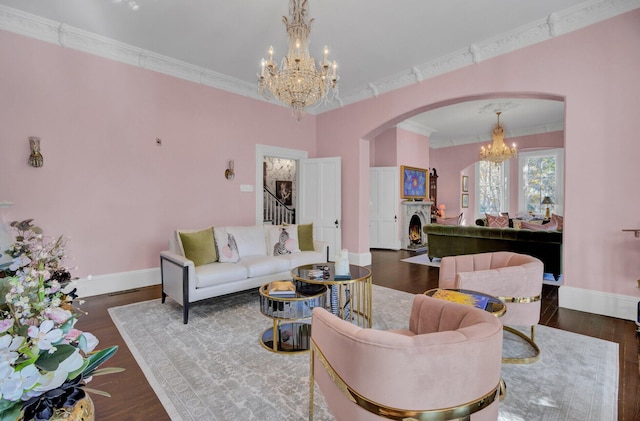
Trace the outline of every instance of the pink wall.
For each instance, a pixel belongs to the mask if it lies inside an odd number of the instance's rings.
[[[179,228],[255,223],[255,193],[240,193],[240,184],[255,184],[255,143],[309,151],[312,157],[315,153],[315,117],[308,115],[298,124],[286,109],[222,91],[6,32],[0,30],[0,56],[3,64],[0,75],[0,201],[14,201],[14,206],[6,210],[7,220],[32,218],[51,235],[70,236],[69,251],[76,276],[95,275],[155,267],[159,266],[159,251],[165,249],[172,230]],[[29,136],[41,136],[44,166],[36,169],[27,165]],[[235,180],[227,181],[223,175],[229,158],[235,160]],[[162,146],[156,146],[156,137],[162,138]]]
[[[394,166],[404,165],[422,168],[429,168],[429,145],[427,137],[419,134],[396,127],[393,127],[386,130],[371,141],[371,166],[377,167]]]
[[[296,123],[284,108],[0,31],[0,55],[3,65],[0,82],[0,200],[16,202],[6,213],[9,220],[32,217],[50,233],[71,236],[70,253],[79,267],[76,275],[110,273],[158,266],[158,252],[164,248],[171,231],[177,227],[253,223],[255,194],[239,192],[240,184],[255,184],[255,143],[306,150],[313,156],[340,156],[342,160],[343,246],[356,253],[369,252],[368,232],[370,143],[377,135],[414,114],[467,99],[510,95],[547,96],[566,101],[565,151],[566,181],[564,256],[565,285],[636,296],[635,280],[640,272],[640,242],[620,229],[640,226],[640,198],[635,177],[640,146],[636,113],[640,106],[640,81],[636,75],[640,64],[640,9],[599,24],[353,104]],[[28,136],[40,136],[46,165],[38,170],[27,166]],[[227,159],[236,160],[236,179],[230,182],[222,178]],[[607,223],[598,223],[597,203],[607,198]],[[155,137],[163,138],[163,147],[155,146]]]
[[[474,215],[475,203],[475,176],[474,165],[479,159],[480,146],[485,144],[477,143],[450,147],[430,149],[430,166],[436,168],[438,172],[438,203],[444,203],[446,207],[448,216],[456,215],[462,212],[467,225],[473,225],[478,215]],[[535,149],[559,148],[564,146],[564,131],[543,134],[524,136],[505,139],[505,143],[509,145],[515,143],[519,151]],[[518,161],[513,159],[510,163],[510,204],[509,209],[512,214],[517,213],[518,185]],[[469,208],[461,209],[461,183],[462,175],[469,175]]]
[[[376,135],[411,115],[452,102],[486,96],[515,95],[531,96],[549,95],[566,101],[565,149],[566,174],[565,187],[564,283],[569,286],[636,296],[635,280],[640,272],[639,246],[622,228],[640,226],[640,201],[636,179],[640,142],[632,141],[638,137],[637,111],[640,107],[640,81],[637,77],[637,70],[640,66],[640,10],[636,10],[583,29],[488,60],[385,94],[319,115],[317,119],[317,151],[320,156],[343,155],[343,242],[351,251],[366,252],[368,245],[359,239],[367,238],[368,209],[362,205],[362,197],[368,190],[361,188],[367,182],[357,159],[361,139]],[[599,223],[593,205],[605,194],[608,205],[607,223]]]
[[[398,128],[393,127],[380,134],[375,140],[371,142],[371,148],[370,146],[372,167],[389,167],[398,165]]]

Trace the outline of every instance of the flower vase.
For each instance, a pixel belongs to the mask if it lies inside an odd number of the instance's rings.
[[[95,421],[95,408],[92,400],[87,394],[84,399],[79,400],[73,407],[68,410],[63,409],[55,412],[51,420],[52,421],[66,420],[67,421]]]
[[[95,421],[95,410],[93,402],[89,395],[86,395],[83,399],[79,400],[73,407],[66,409],[67,408],[56,409],[53,415],[50,419],[50,421]],[[18,421],[24,421],[22,414]]]

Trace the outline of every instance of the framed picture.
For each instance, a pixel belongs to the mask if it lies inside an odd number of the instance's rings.
[[[288,206],[292,206],[292,181],[281,181],[277,180],[276,183],[276,197],[284,204]]]
[[[468,208],[469,206],[469,195],[467,194],[462,194],[461,203],[461,207],[464,208]]]
[[[405,166],[401,166],[401,199],[422,200],[427,197],[427,190],[429,183],[428,170],[419,168]]]
[[[464,176],[463,174],[462,179],[462,192],[468,192],[468,176]]]

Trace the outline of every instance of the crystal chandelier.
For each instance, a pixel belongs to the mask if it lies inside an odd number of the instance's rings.
[[[259,77],[259,92],[267,99],[276,99],[291,107],[292,113],[299,122],[302,117],[305,109],[320,102],[323,98],[328,101],[335,95],[338,80],[337,73],[337,63],[328,61],[328,49],[325,45],[323,59],[318,68],[314,59],[309,53],[309,39],[311,26],[313,19],[308,20],[307,13],[307,0],[290,0],[289,9],[289,18],[283,16],[283,22],[287,30],[289,45],[287,54],[282,60],[279,68],[273,60],[274,51],[272,46],[268,49],[269,56],[268,60],[262,59]]]
[[[504,126],[500,124],[500,116],[501,112],[496,112],[497,116],[497,123],[492,131],[493,143],[487,147],[483,146],[480,155],[481,160],[492,162],[496,164],[502,163],[504,161],[513,158],[517,156],[517,152],[515,144],[510,148],[504,144]]]

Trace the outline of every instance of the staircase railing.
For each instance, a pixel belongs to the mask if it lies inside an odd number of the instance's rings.
[[[281,201],[270,191],[265,187],[263,187],[264,218],[265,222],[269,221],[274,225],[278,225],[284,223],[295,224],[295,209],[290,208]]]

